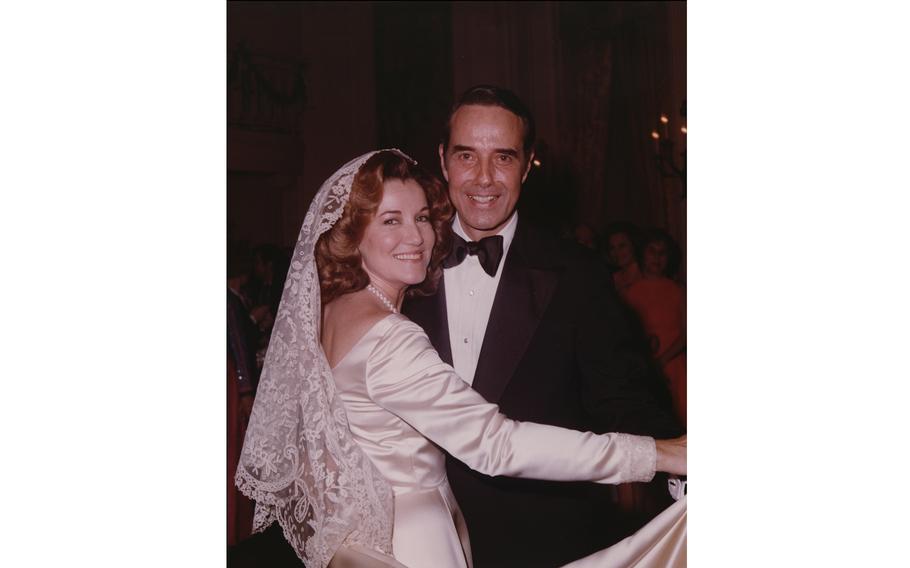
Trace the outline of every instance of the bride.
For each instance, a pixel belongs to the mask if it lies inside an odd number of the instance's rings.
[[[236,476],[237,486],[257,503],[253,529],[260,531],[277,519],[290,545],[309,568],[357,566],[467,567],[472,565],[467,529],[446,478],[443,450],[484,474],[562,481],[589,481],[611,484],[650,480],[656,471],[686,474],[686,439],[662,440],[624,434],[593,434],[508,419],[467,385],[437,355],[422,329],[397,312],[405,295],[434,292],[448,247],[451,206],[439,181],[398,150],[368,152],[346,164],[324,183],[305,217],[291,263]],[[632,544],[624,542],[577,563],[588,566],[627,566],[641,557],[641,536]],[[647,550],[665,528],[647,531]]]

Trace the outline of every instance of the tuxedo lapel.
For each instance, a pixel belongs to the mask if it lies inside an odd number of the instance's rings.
[[[528,346],[558,283],[558,270],[552,267],[534,267],[529,260],[530,243],[525,239],[519,222],[518,232],[506,259],[501,280],[495,295],[472,386],[490,402],[498,402]]]
[[[453,361],[448,327],[444,278],[440,277],[439,287],[435,294],[431,296],[418,297],[409,299],[405,306],[405,315],[423,328],[442,360],[451,365]]]

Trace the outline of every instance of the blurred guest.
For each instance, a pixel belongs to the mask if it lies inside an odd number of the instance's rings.
[[[651,229],[645,233],[642,240],[641,265],[641,278],[620,292],[631,307],[639,314],[643,327],[650,337],[652,350],[668,381],[675,411],[682,423],[686,425],[686,311],[684,290],[672,279],[679,267],[681,254],[679,247],[671,236],[659,229]]]
[[[597,236],[594,230],[588,225],[584,223],[581,223],[575,226],[574,233],[575,241],[579,244],[591,250],[597,250]]]
[[[234,295],[242,304],[244,308],[248,310],[249,306],[249,302],[243,291],[245,288],[249,279],[249,273],[241,273],[228,276],[228,293]]]
[[[233,359],[229,357],[227,361],[228,384],[227,389],[227,456],[228,460],[227,477],[227,540],[229,547],[251,535],[254,510],[254,503],[242,494],[234,485],[233,481],[239,460],[253,398],[252,393],[242,393]]]
[[[266,244],[253,248],[253,267],[241,289],[241,294],[249,311],[249,315],[259,330],[260,335],[256,350],[256,367],[261,370],[283,290],[283,283],[287,274],[290,255],[278,247]]]
[[[227,540],[230,547],[251,535],[254,503],[246,497],[235,487],[233,480],[249,419],[259,375],[256,356],[261,337],[261,333],[248,312],[252,302],[244,293],[253,273],[252,255],[245,246],[232,246],[229,242],[226,316],[227,378],[227,454],[228,464],[227,513]]]
[[[616,223],[607,228],[605,235],[605,240],[607,244],[607,257],[613,273],[613,279],[616,290],[622,291],[641,279],[641,273],[636,258],[635,236],[637,231],[633,225],[626,223]]]
[[[255,389],[259,374],[256,364],[255,355],[260,339],[260,334],[249,314],[240,297],[229,288],[227,294],[227,341],[228,355],[232,360],[237,372],[238,382],[241,386],[241,391],[245,393],[252,393]]]
[[[671,236],[662,230],[654,228],[645,232],[642,239],[641,266],[642,272],[645,276],[675,279],[679,269],[681,257],[681,252],[679,246]]]
[[[228,465],[227,514],[228,545],[233,545],[251,534],[254,504],[235,487],[233,481],[252,407],[258,375],[255,356],[258,333],[239,296],[229,288],[227,294],[227,446]]]
[[[253,249],[253,269],[243,291],[250,304],[250,314],[263,331],[270,330],[273,321],[281,298],[283,283],[287,273],[288,263],[287,255],[279,248],[273,245],[264,244]]]

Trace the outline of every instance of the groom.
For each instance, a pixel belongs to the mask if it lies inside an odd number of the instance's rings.
[[[578,250],[565,247],[521,219],[515,208],[534,155],[535,127],[530,111],[513,92],[492,86],[475,86],[464,93],[453,106],[438,153],[457,215],[453,221],[456,245],[445,265],[443,280],[435,296],[408,299],[403,312],[424,328],[442,358],[453,365],[460,376],[510,418],[598,432],[618,431],[666,438],[682,434],[680,427],[648,392],[648,362],[637,344],[624,311],[598,264]],[[450,456],[447,465],[448,476],[468,525],[475,568],[552,567],[572,561],[616,542],[621,536],[607,488],[585,483],[558,483],[487,476],[474,472]]]

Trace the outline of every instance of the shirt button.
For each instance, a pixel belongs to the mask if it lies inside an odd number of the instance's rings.
[[[463,341],[466,345],[468,342],[468,338],[466,337],[465,338],[464,336]]]
[[[469,293],[470,296],[474,296],[475,295],[475,291],[474,290],[470,290]]]

